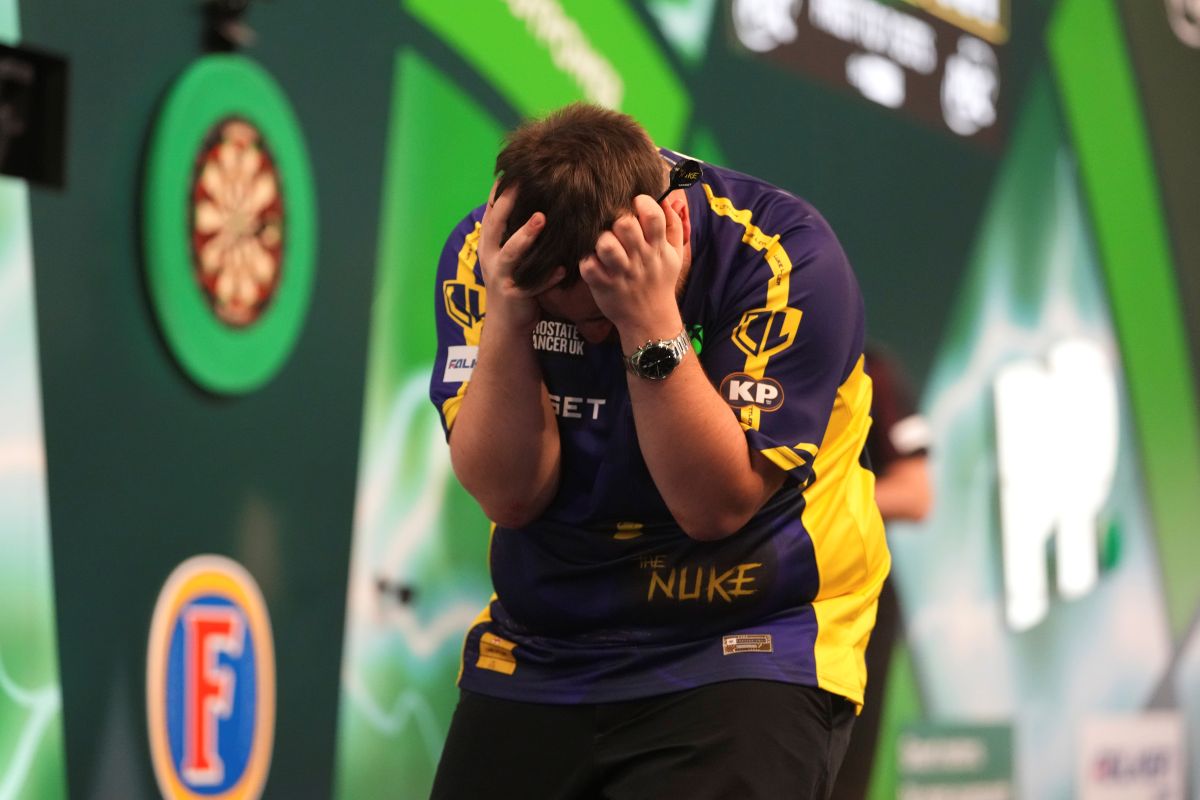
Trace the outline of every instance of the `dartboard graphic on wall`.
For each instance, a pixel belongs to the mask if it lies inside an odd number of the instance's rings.
[[[264,385],[285,364],[306,318],[313,280],[316,236],[315,200],[310,164],[299,124],[282,90],[262,68],[241,56],[215,55],[199,59],[178,79],[167,98],[152,135],[144,192],[143,247],[151,298],[167,344],[186,373],[205,390],[226,394],[250,392]]]
[[[280,282],[285,218],[277,168],[259,129],[247,120],[232,118],[218,123],[204,143],[193,181],[191,225],[193,261],[196,275],[217,317],[235,328],[254,324],[270,302]]]

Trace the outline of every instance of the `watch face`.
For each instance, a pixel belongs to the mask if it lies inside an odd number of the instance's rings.
[[[668,376],[680,362],[679,356],[674,349],[664,344],[653,344],[645,349],[638,360],[637,366],[640,374],[652,380],[660,380]]]

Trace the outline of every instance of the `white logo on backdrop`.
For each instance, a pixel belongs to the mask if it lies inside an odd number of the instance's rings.
[[[994,385],[996,440],[999,476],[1003,567],[1008,623],[1017,632],[1031,628],[1045,617],[1049,608],[1047,544],[1054,539],[1057,589],[1066,600],[1084,596],[1097,584],[1099,570],[1098,521],[1111,489],[1117,461],[1119,430],[1116,376],[1108,355],[1097,344],[1076,338],[1055,345],[1044,362],[1023,359],[999,370]]]

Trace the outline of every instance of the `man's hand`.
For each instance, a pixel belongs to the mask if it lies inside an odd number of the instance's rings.
[[[668,338],[677,334],[682,326],[676,298],[676,289],[683,262],[683,225],[679,215],[668,205],[660,206],[648,195],[640,195],[634,199],[635,214],[622,215],[608,231],[603,232],[597,240],[595,252],[581,260],[580,272],[600,310],[619,330],[625,350],[635,348],[648,339]]]
[[[494,326],[532,330],[540,318],[540,309],[535,299],[536,295],[562,280],[565,271],[561,266],[552,272],[544,285],[528,289],[519,288],[513,280],[513,271],[543,229],[547,218],[540,212],[536,212],[501,246],[499,246],[515,201],[517,188],[513,187],[499,197],[495,197],[496,184],[493,185],[482,223],[478,254],[480,266],[487,291],[487,320]]]

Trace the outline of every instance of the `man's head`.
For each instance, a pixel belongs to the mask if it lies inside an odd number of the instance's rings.
[[[622,214],[632,210],[634,197],[644,193],[656,198],[667,185],[665,165],[647,134],[635,120],[621,113],[585,104],[573,104],[535,121],[527,122],[511,134],[496,160],[497,196],[515,185],[518,189],[516,203],[509,217],[505,240],[536,211],[544,212],[548,223],[512,275],[517,285],[528,289],[542,284],[557,266],[567,270],[562,285],[570,288],[579,278],[579,261],[592,251],[598,237]]]

